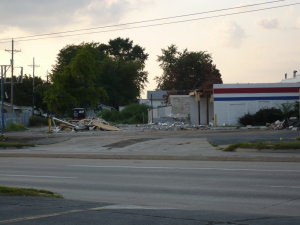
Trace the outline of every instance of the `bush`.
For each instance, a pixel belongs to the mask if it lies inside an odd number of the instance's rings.
[[[26,130],[26,128],[23,124],[17,123],[9,123],[5,129],[5,131],[22,131]]]
[[[126,107],[121,111],[115,111],[103,110],[100,114],[101,117],[106,120],[110,122],[116,123],[131,124],[147,123],[148,121],[148,106],[144,105],[136,104],[131,104]]]
[[[239,119],[239,123],[245,126],[248,125],[266,125],[266,123],[272,123],[278,120],[283,120],[284,118],[284,117],[281,110],[280,109],[272,108],[267,108],[265,109],[261,109],[254,114],[246,114],[240,118]]]
[[[283,115],[284,119],[289,119],[291,117],[298,117],[299,119],[299,102],[297,101],[298,102],[290,103],[283,103],[280,108],[280,109]]]
[[[47,126],[48,124],[48,122],[47,118],[39,116],[32,116],[29,120],[29,126]]]
[[[254,114],[254,125],[266,125],[266,123],[272,123],[278,120],[282,120],[284,119],[282,113],[280,109],[272,108],[265,108],[267,109],[262,109],[258,111]]]
[[[247,125],[254,125],[254,115],[249,113],[248,113],[243,116],[239,118],[239,123],[246,126]]]
[[[121,119],[120,112],[119,112],[115,110],[109,111],[111,110],[104,110],[100,112],[100,117],[101,117],[107,121],[116,123],[120,123],[118,122],[122,120]]]

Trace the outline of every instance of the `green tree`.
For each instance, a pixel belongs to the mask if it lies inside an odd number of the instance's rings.
[[[171,45],[166,49],[162,49],[162,55],[158,57],[158,62],[160,62],[160,66],[163,70],[163,75],[160,77],[156,77],[157,85],[157,89],[167,90],[171,90],[188,91],[200,88],[211,88],[213,84],[222,83],[221,75],[219,71],[213,63],[211,55],[204,51],[197,52],[185,50],[180,53],[175,45]]]
[[[18,80],[18,82],[16,77],[14,77],[14,104],[20,106],[32,106],[33,100],[33,77],[25,74],[22,80]],[[46,81],[45,81],[39,77],[36,76],[34,79],[35,90],[34,92],[35,108],[46,110],[47,108],[43,101],[44,94],[47,89],[49,85]],[[10,102],[11,96],[11,87],[10,83],[6,83],[8,84],[5,84],[5,90],[7,98],[6,97],[5,101]],[[12,80],[8,77],[7,82],[9,82]]]
[[[147,72],[144,71],[145,61],[148,56],[141,47],[137,45],[133,45],[133,42],[128,39],[116,38],[118,39],[110,40],[108,44],[88,43],[84,43],[80,45],[71,45],[67,46],[60,51],[57,58],[57,62],[52,71],[51,78],[52,85],[46,93],[44,100],[52,112],[66,113],[73,107],[92,107],[101,102],[116,107],[130,103],[136,100],[147,81]]]
[[[145,67],[145,63],[149,54],[145,53],[145,49],[138,45],[134,45],[132,41],[128,39],[116,38],[117,39],[110,40],[108,44],[100,44],[98,48],[100,52],[108,56],[110,60],[106,61],[106,68],[109,67],[110,69],[109,71],[115,74],[106,73],[106,79],[112,75],[115,79],[118,79],[114,81],[116,82],[120,82],[123,87],[118,87],[117,83],[116,86],[110,84],[111,89],[115,89],[111,92],[120,92],[118,96],[122,99],[118,100],[114,98],[110,98],[108,102],[114,106],[123,105],[127,104],[137,98],[147,82],[148,82],[147,78],[148,74],[144,69]],[[107,65],[108,61],[110,65]]]
[[[50,111],[55,112],[65,113],[74,107],[93,107],[101,100],[106,99],[106,93],[104,89],[96,85],[96,80],[98,69],[98,61],[97,52],[93,46],[89,44],[83,44],[77,51],[68,64],[59,69],[59,66],[56,66],[51,77],[53,84],[46,93],[46,95],[44,99],[47,104]],[[64,60],[65,63],[68,60]]]

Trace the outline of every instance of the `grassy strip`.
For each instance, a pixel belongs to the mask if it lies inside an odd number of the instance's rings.
[[[11,142],[1,142],[0,140],[0,148],[14,147],[18,148],[27,147],[33,147],[36,145],[27,143]]]
[[[213,143],[209,140],[208,141],[208,142],[211,146],[216,147],[218,147],[218,145]]]
[[[18,123],[10,123],[5,129],[5,131],[9,132],[10,131],[23,131],[28,129],[22,124]]]
[[[232,144],[228,146],[223,150],[225,151],[233,151],[238,148],[242,148],[259,149],[272,149],[276,150],[281,149],[299,149],[300,151],[300,141],[296,141],[298,142],[281,142],[277,143],[267,142],[249,143],[240,143]]]
[[[0,196],[35,196],[53,198],[64,198],[60,195],[47,190],[40,190],[29,188],[22,188],[12,187],[0,186]]]

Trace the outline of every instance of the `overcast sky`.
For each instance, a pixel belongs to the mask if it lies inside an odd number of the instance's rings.
[[[55,62],[59,50],[68,44],[78,44],[91,41],[105,43],[117,37],[130,38],[134,43],[144,47],[149,55],[146,68],[149,73],[149,83],[146,90],[154,89],[156,84],[153,78],[162,74],[156,56],[161,54],[161,49],[173,44],[177,45],[181,51],[185,48],[192,51],[206,51],[212,54],[214,62],[221,73],[224,83],[251,83],[280,82],[286,72],[290,78],[293,70],[300,70],[300,5],[286,7],[257,12],[199,20],[168,25],[98,33],[68,37],[15,42],[15,48],[23,51],[15,55],[15,64],[24,67],[24,72],[30,75],[32,69],[27,65],[32,64],[32,57],[40,67],[36,69],[36,75],[46,78],[46,70],[51,71],[52,66]],[[0,39],[34,35],[39,34],[125,23],[208,11],[240,6],[256,3],[260,3],[267,0],[173,0],[28,0],[0,0]],[[179,18],[163,22],[170,22],[212,16],[228,13],[232,13],[296,3],[300,2],[296,0],[286,0],[279,2],[259,6]],[[11,55],[3,50],[11,48],[11,42],[0,43],[0,65],[9,64]],[[145,24],[161,23],[158,21]]]

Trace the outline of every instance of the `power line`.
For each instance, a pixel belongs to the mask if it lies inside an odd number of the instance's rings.
[[[84,35],[91,34],[102,33],[106,33],[115,31],[128,30],[134,29],[151,27],[167,25],[174,24],[182,23],[200,20],[216,18],[221,17],[243,14],[254,12],[263,11],[277,8],[281,8],[295,5],[299,5],[300,3],[296,3],[292,4],[277,6],[259,9],[254,10],[250,10],[239,12],[223,14],[211,16],[196,18],[192,19],[175,21],[162,23],[158,23],[154,24],[146,25],[131,27],[115,29],[101,31],[87,32],[85,33],[73,34],[56,36],[39,38],[20,40],[19,42],[31,41],[36,40],[48,39],[55,38],[60,38],[67,37]],[[0,42],[0,43],[4,43],[2,42]]]
[[[268,4],[272,4],[285,1],[289,1],[287,0],[274,0],[276,1],[260,2],[262,3],[250,4],[241,6],[233,7],[226,8],[213,10],[195,13],[179,15],[175,16],[158,18],[154,19],[138,21],[126,23],[125,23],[103,26],[88,28],[73,30],[58,32],[49,33],[32,35],[28,36],[15,37],[14,39],[17,40],[30,38],[34,37],[38,37],[54,35],[61,34],[72,33],[76,32],[92,30],[108,28],[116,27],[121,26],[125,26],[143,23],[159,21],[172,19],[185,17],[211,13],[225,11],[236,9],[239,9],[249,7],[264,5]],[[0,41],[10,40],[10,38],[3,38],[5,39],[0,39]],[[2,42],[0,42],[0,43],[4,43]]]
[[[221,17],[243,14],[254,12],[264,11],[274,9],[286,7],[291,6],[299,5],[300,3],[292,3],[294,4],[289,4],[277,6],[263,8],[238,12],[229,13],[216,15],[204,17],[189,19],[185,20],[181,20],[169,22],[160,23],[144,25],[132,27],[128,27],[115,29],[89,32],[74,34],[63,35],[46,37],[34,38],[30,39],[18,40],[18,42],[21,42],[39,40],[45,39],[60,38],[67,37],[84,35],[100,33],[106,33],[116,31],[128,30],[142,28],[152,27],[166,25],[182,23],[186,22],[190,22],[200,20],[216,18]],[[7,43],[7,41],[2,41],[1,43]]]

